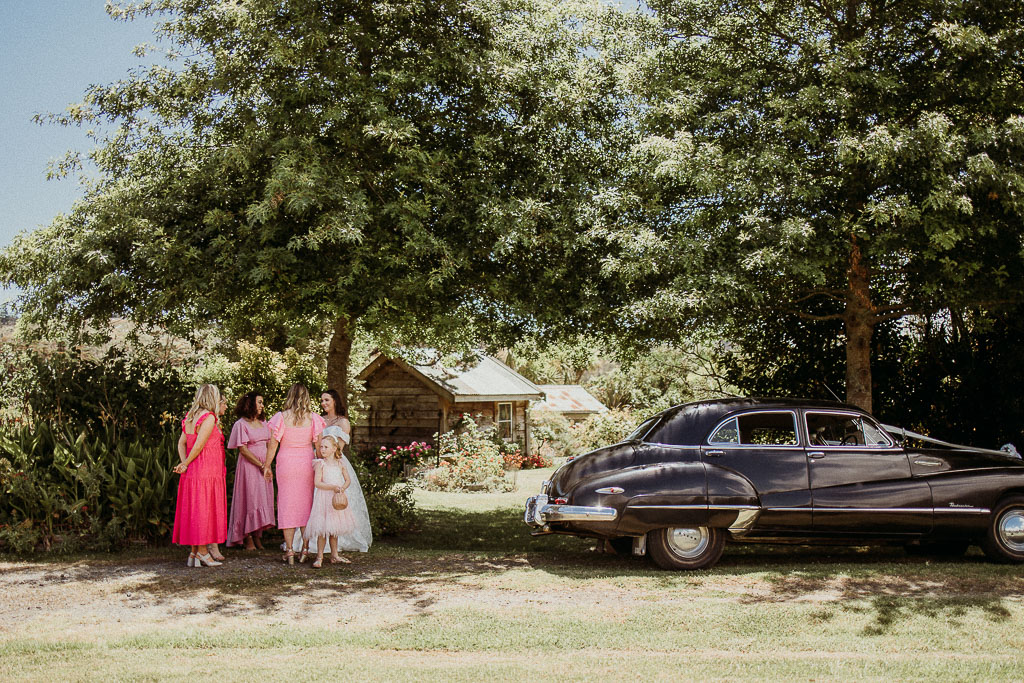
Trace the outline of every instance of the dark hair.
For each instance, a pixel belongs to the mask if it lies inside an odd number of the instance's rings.
[[[261,411],[257,414],[256,398],[263,395],[260,392],[252,391],[241,396],[236,405],[235,410],[236,417],[242,419],[256,419],[265,420],[265,412]]]
[[[336,415],[347,417],[347,410],[342,401],[339,392],[332,388],[330,388],[323,391],[322,394],[327,394],[333,399],[335,408]]]

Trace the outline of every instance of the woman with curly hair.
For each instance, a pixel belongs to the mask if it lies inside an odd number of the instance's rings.
[[[263,549],[261,538],[263,530],[275,527],[274,496],[274,483],[264,478],[262,470],[267,457],[267,449],[271,434],[264,410],[264,397],[257,392],[253,391],[245,394],[239,399],[235,409],[237,420],[234,424],[227,445],[228,449],[237,449],[238,454],[229,522],[227,543],[228,547],[244,543],[245,550]]]

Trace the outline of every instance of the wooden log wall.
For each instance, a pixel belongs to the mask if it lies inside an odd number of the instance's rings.
[[[397,365],[389,361],[383,365],[366,380],[364,398],[367,416],[364,423],[355,425],[353,442],[356,451],[377,450],[382,446],[388,448],[407,445],[414,441],[423,441],[434,444],[433,436],[441,427],[441,398],[417,378],[409,374]]]

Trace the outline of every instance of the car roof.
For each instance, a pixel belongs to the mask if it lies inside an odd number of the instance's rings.
[[[841,410],[867,414],[855,406],[841,402],[810,399],[784,398],[745,398],[735,397],[700,401],[674,406],[657,414],[659,427],[670,422],[677,439],[684,439],[690,443],[700,443],[709,430],[730,414],[740,410],[763,409],[784,409],[793,410],[805,408]]]
[[[848,410],[859,412],[865,411],[853,405],[841,402],[816,399],[789,398],[743,397],[729,397],[731,398],[713,399],[700,401],[677,405],[662,411],[662,415],[674,414],[683,411],[719,412],[723,414],[739,409],[756,408],[824,408]]]

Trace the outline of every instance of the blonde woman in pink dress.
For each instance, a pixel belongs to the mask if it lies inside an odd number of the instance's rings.
[[[266,459],[271,430],[265,418],[263,397],[256,392],[249,392],[240,398],[235,409],[237,420],[234,424],[226,447],[238,451],[228,530],[228,547],[244,543],[245,550],[264,549],[261,541],[262,531],[276,526],[274,484],[264,478],[262,469]]]
[[[277,526],[283,530],[287,550],[282,560],[294,565],[293,539],[297,528],[306,539],[304,529],[312,508],[314,484],[313,460],[314,456],[314,447],[324,427],[324,419],[312,411],[309,393],[305,385],[295,384],[289,389],[282,411],[274,415],[269,422],[272,434],[267,451],[267,458],[263,467],[264,476],[268,481],[272,481],[271,465],[277,460],[278,511]],[[306,553],[304,549],[300,561],[304,561]]]
[[[205,384],[199,387],[191,407],[182,423],[182,432],[178,444],[180,463],[172,470],[180,476],[172,537],[172,543],[191,546],[187,563],[189,567],[216,566],[222,564],[207,550],[210,545],[225,542],[227,533],[227,515],[224,461],[224,439],[217,424],[217,415],[224,412],[226,406],[216,386]]]

